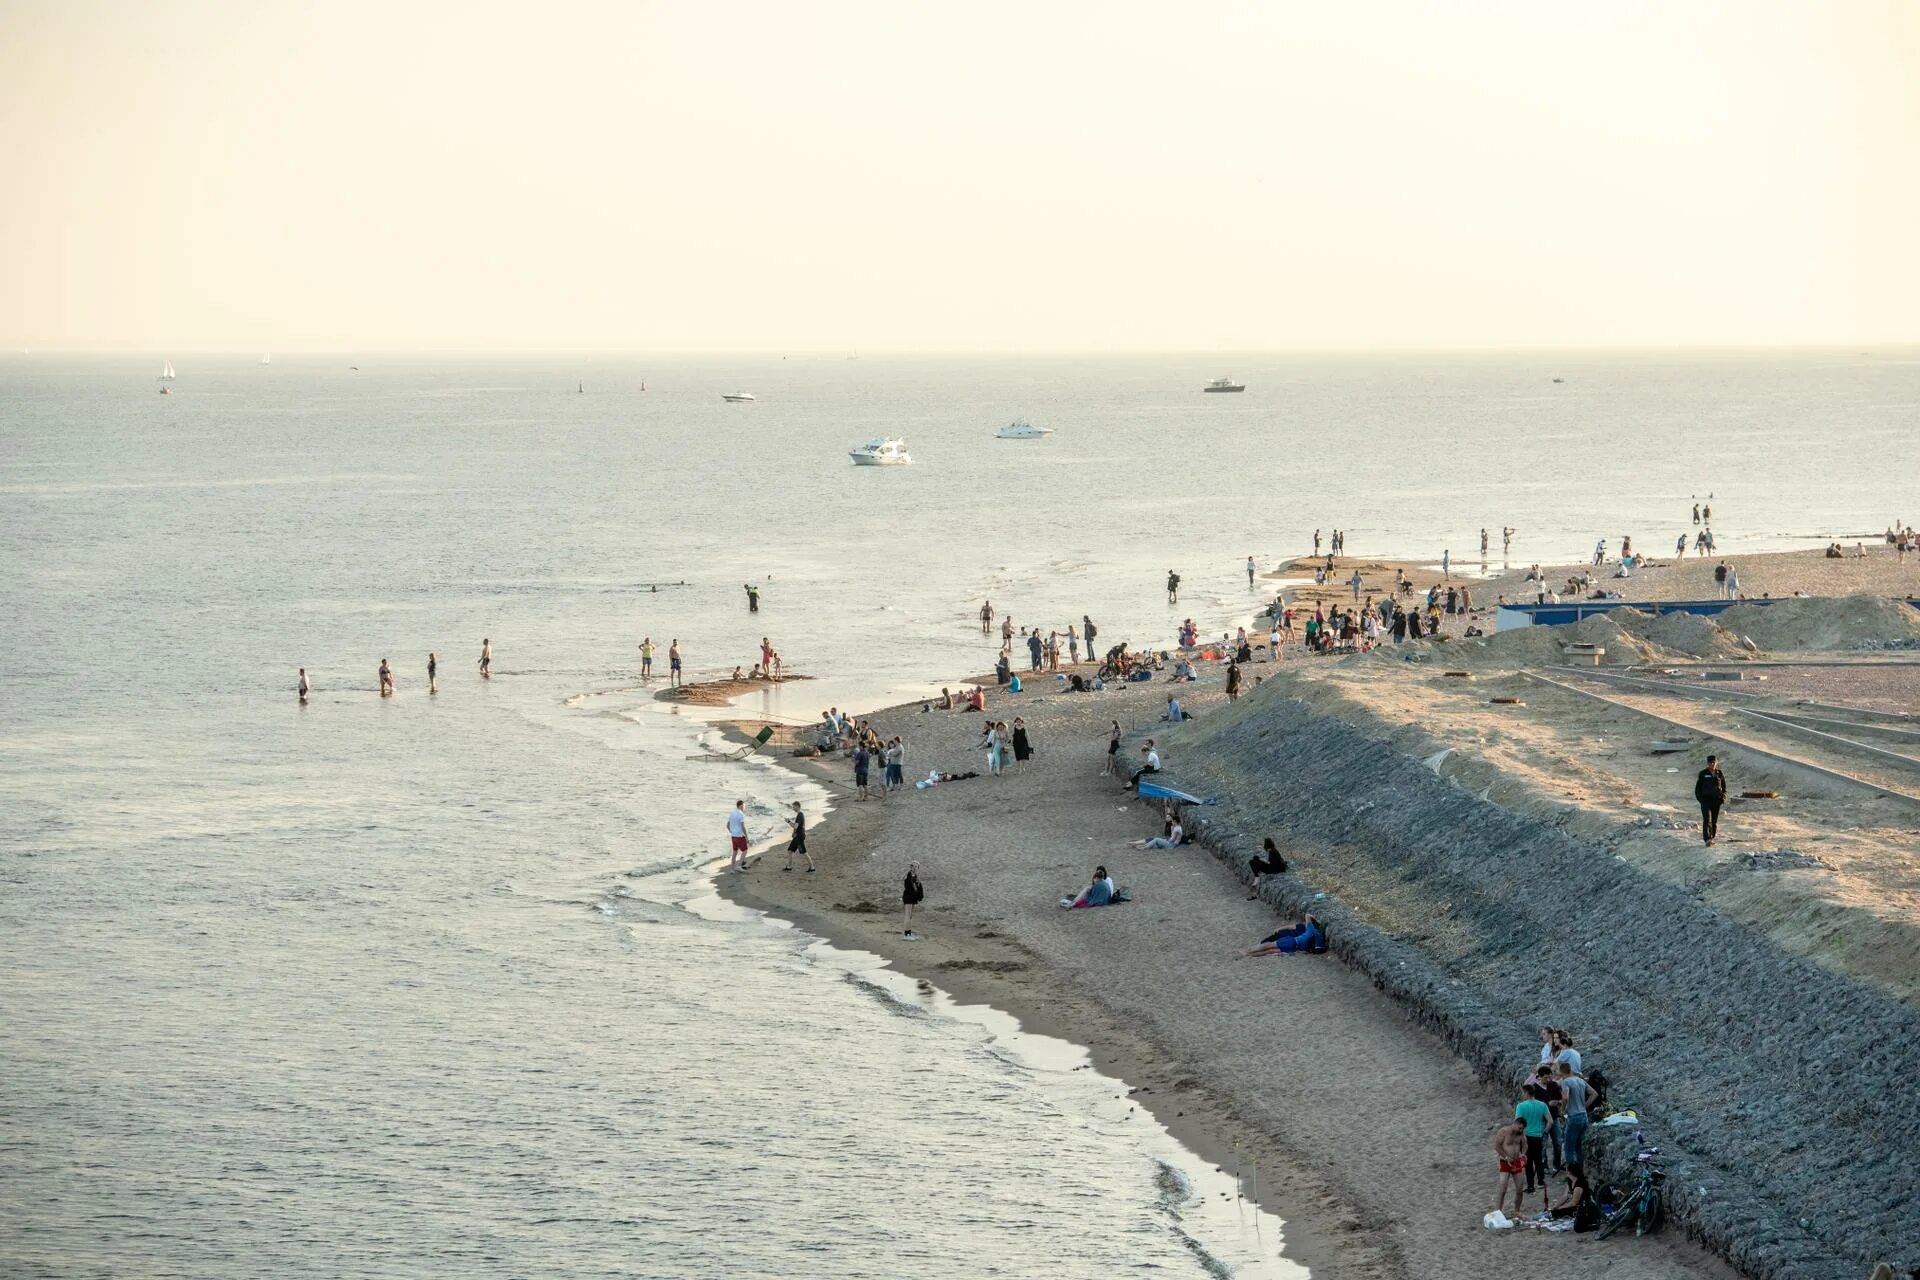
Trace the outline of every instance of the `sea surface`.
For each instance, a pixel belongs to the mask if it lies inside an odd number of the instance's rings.
[[[1165,642],[1182,616],[1225,631],[1260,601],[1242,566],[1307,551],[1313,529],[1347,528],[1351,552],[1476,562],[1479,529],[1516,525],[1515,562],[1581,557],[1598,537],[1670,541],[1709,492],[1722,549],[1754,550],[1870,535],[1913,512],[1920,352],[1030,359],[256,357],[152,355],[0,357],[0,1272],[8,1276],[1282,1276],[1281,1226],[1154,1126],[1076,1052],[715,897],[710,884],[734,798],[770,836],[781,803],[826,797],[772,765],[702,762],[712,731],[641,685],[636,644],[679,639],[696,677],[751,664],[764,634],[807,681],[749,700],[748,711],[790,720],[922,693],[991,665],[980,602],[1049,630],[1091,613],[1106,644]],[[886,433],[909,440],[912,468],[854,469],[846,450]],[[1057,429],[1042,442],[992,438],[1014,416]],[[1244,395],[1199,394],[1220,373],[1245,379]],[[398,696],[376,696],[379,659],[395,665]],[[156,394],[162,357],[180,371],[170,396]],[[1166,570],[1184,575],[1181,604],[1164,602]],[[493,679],[475,669],[482,637],[493,641]],[[441,692],[426,692],[427,653],[440,655]],[[308,707],[292,691],[301,665],[316,684]]]

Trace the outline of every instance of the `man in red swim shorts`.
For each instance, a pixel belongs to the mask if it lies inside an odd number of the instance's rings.
[[[1524,1133],[1524,1121],[1516,1117],[1505,1122],[1494,1133],[1493,1148],[1498,1162],[1499,1180],[1494,1211],[1499,1213],[1505,1205],[1508,1189],[1511,1187],[1514,1207],[1510,1215],[1517,1218],[1521,1215],[1523,1191],[1521,1179],[1526,1169],[1526,1147]]]
[[[744,800],[738,800],[734,809],[729,813],[727,823],[731,848],[729,870],[743,872],[747,869],[747,857],[749,845],[744,808]]]

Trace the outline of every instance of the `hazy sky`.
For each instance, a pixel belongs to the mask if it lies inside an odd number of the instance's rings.
[[[930,4],[911,0],[587,3],[0,0],[0,346],[166,349],[1100,350],[1356,346],[1854,342],[1920,339],[1920,5],[1906,0],[1513,0],[1509,3],[1140,2]]]

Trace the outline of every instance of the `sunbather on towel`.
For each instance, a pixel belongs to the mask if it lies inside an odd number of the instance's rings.
[[[1060,906],[1075,909],[1105,906],[1114,902],[1117,891],[1116,886],[1103,865],[1095,868],[1090,886],[1076,897],[1060,899]]]
[[[1248,952],[1248,956],[1263,956],[1325,950],[1325,932],[1319,921],[1310,913],[1305,913],[1298,925],[1286,927],[1263,939],[1260,945]]]

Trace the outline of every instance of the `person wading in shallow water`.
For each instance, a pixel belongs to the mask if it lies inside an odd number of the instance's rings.
[[[427,665],[429,680],[429,694],[437,694],[437,655],[430,651]]]
[[[903,881],[902,900],[904,911],[904,931],[903,935],[906,940],[920,940],[911,927],[914,908],[924,901],[924,890],[917,873],[917,862],[910,863]]]
[[[1703,840],[1705,845],[1712,846],[1716,841],[1719,814],[1727,794],[1728,784],[1717,763],[1717,755],[1709,755],[1706,764],[1696,779],[1695,796],[1701,807]]]
[[[1166,587],[1169,604],[1178,604],[1178,591],[1181,577],[1171,569],[1168,572]]]

